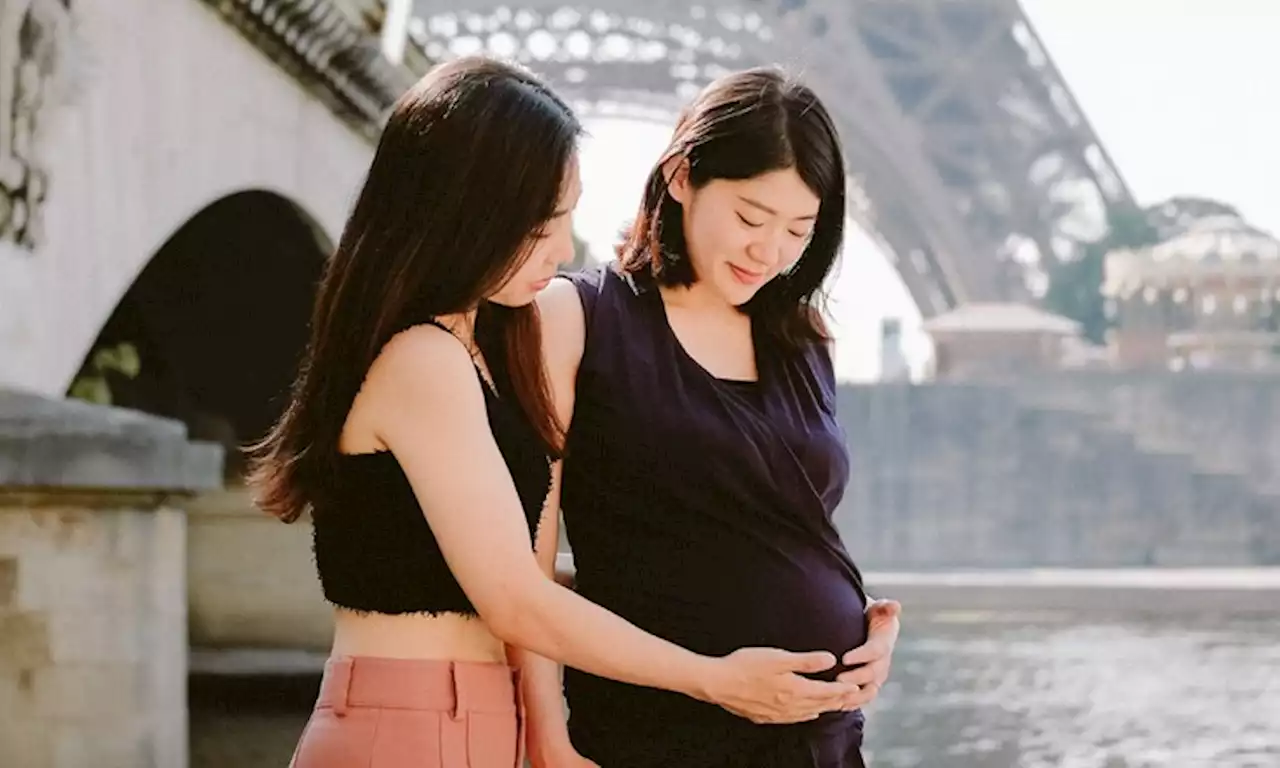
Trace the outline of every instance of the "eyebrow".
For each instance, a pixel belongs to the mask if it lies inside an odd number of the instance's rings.
[[[738,194],[739,199],[751,206],[771,215],[777,216],[780,215],[776,210],[762,203],[750,198]],[[815,220],[817,214],[795,217],[795,220],[800,221]]]

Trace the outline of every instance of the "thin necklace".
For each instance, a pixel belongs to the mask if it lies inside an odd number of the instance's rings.
[[[496,395],[496,385],[489,371],[487,361],[483,358],[483,354],[478,345],[474,343],[474,334],[472,344],[466,341],[447,325],[440,323],[442,327],[460,343],[468,353],[487,388]]]
[[[473,360],[476,361],[481,361],[481,352],[478,346],[474,341],[474,329],[472,335],[472,340],[469,342],[461,337],[461,335],[448,325],[437,320],[436,323],[443,329],[451,335],[466,349]]]

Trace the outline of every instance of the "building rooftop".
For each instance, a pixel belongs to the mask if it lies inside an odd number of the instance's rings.
[[[930,318],[923,323],[924,330],[929,333],[989,333],[1012,332],[1036,332],[1066,335],[1078,335],[1082,329],[1080,323],[1068,318],[1048,312],[1032,306],[1014,303],[970,303],[962,306],[950,312]]]

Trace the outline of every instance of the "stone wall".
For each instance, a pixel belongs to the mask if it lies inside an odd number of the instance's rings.
[[[129,412],[0,391],[0,765],[27,768],[136,768],[143,765],[182,768],[187,765],[187,644],[185,516],[181,508],[189,491],[215,486],[221,477],[219,449],[188,443],[181,425]]]
[[[988,383],[942,383],[919,386],[842,386],[839,413],[847,431],[854,466],[849,490],[836,516],[842,534],[858,561],[872,570],[990,567],[1233,566],[1280,563],[1280,503],[1274,457],[1280,458],[1280,380],[1264,376],[1059,374]]]
[[[1213,472],[1243,475],[1252,487],[1265,494],[1280,497],[1280,376],[1266,373],[1207,371],[1174,375],[1166,373],[1067,373],[1028,379],[1018,384],[1019,398],[1049,407],[1093,414],[1134,435],[1140,447],[1154,451],[1192,454],[1197,465]]]
[[[203,494],[188,505],[188,593],[190,640],[193,649],[302,649],[327,652],[332,642],[333,625],[332,608],[325,602],[313,561],[310,519],[303,519],[288,525],[254,507],[246,488],[230,488],[219,492]]]

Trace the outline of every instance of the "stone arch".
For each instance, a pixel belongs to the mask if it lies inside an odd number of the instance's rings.
[[[202,208],[171,234],[147,261],[100,330],[71,385],[70,394],[81,396],[108,395],[110,403],[184,421],[194,438],[221,442],[227,450],[227,475],[233,479],[241,470],[238,447],[261,436],[279,414],[305,344],[314,290],[332,243],[312,217],[289,199],[271,191],[249,190],[225,196]]]
[[[28,166],[40,172],[27,174],[44,198],[39,215],[43,237],[34,250],[15,245],[16,235],[0,233],[0,345],[6,353],[0,363],[0,382],[51,396],[65,392],[98,331],[145,264],[169,236],[209,202],[243,190],[271,190],[299,204],[336,239],[374,150],[368,137],[337,115],[307,82],[292,75],[207,3],[71,2],[69,59],[61,70],[66,87],[39,126],[40,152]],[[0,2],[7,20],[15,7],[64,8],[65,0]],[[0,21],[0,51],[17,54],[13,27]],[[10,93],[0,73],[0,109],[12,108]],[[121,35],[119,29],[164,29],[164,35]],[[0,198],[13,192],[15,181],[1,171]],[[194,73],[200,87],[181,87],[186,74]],[[6,165],[4,147],[0,145],[0,165]]]
[[[843,135],[851,184],[849,215],[873,235],[887,252],[923,314],[932,315],[966,300],[968,286],[957,265],[980,251],[937,191],[934,171],[922,164],[919,148],[923,141],[878,77],[857,74],[876,71],[863,46],[854,43],[856,4],[843,0],[718,0],[707,4],[661,1],[639,7],[625,0],[593,0],[587,5],[559,0],[524,0],[515,8],[498,0],[471,0],[462,11],[446,0],[420,0],[409,35],[430,57],[441,58],[481,51],[521,61],[544,76],[578,107],[610,102],[625,106],[617,114],[671,115],[704,84],[730,70],[778,63],[799,74],[823,97]]]

